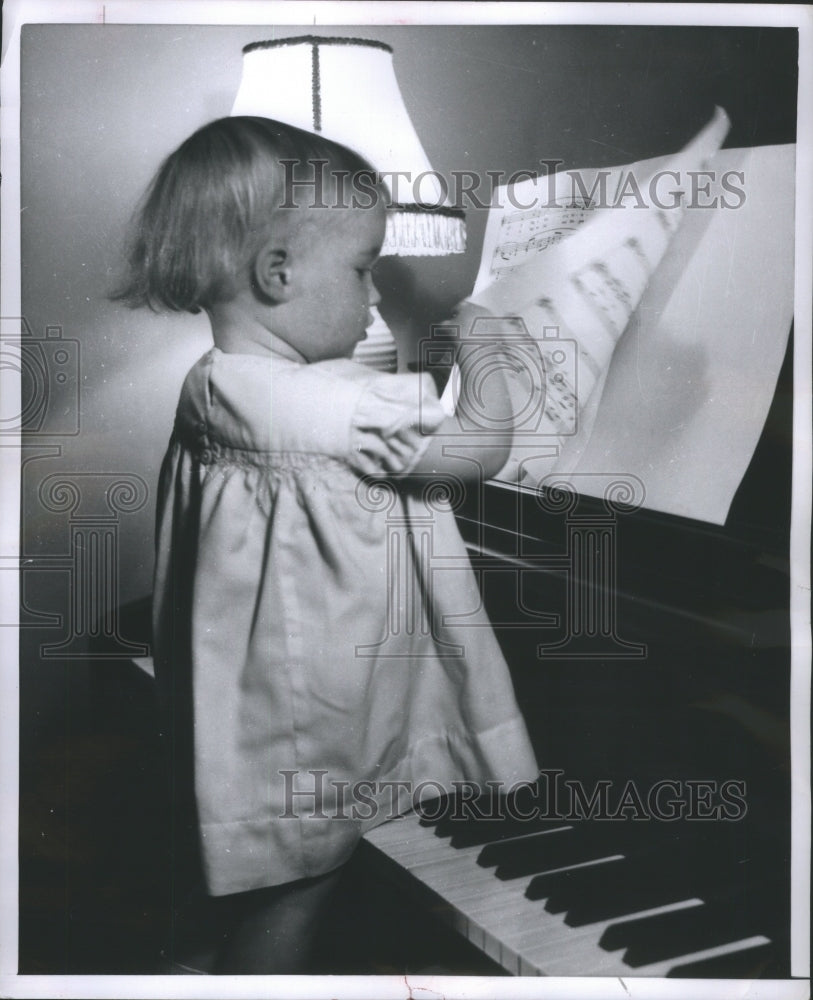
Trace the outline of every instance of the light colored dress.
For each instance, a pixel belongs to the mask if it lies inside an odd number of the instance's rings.
[[[482,607],[478,588],[444,490],[426,481],[406,487],[384,477],[413,467],[444,415],[429,376],[380,374],[346,359],[307,364],[277,340],[278,351],[266,357],[209,351],[187,374],[162,475],[159,500],[154,626],[157,677],[164,700],[188,726],[203,867],[209,891],[217,896],[330,872],[347,860],[363,831],[462,781],[532,781],[538,770],[503,658]],[[174,738],[180,760],[186,726],[178,724]]]

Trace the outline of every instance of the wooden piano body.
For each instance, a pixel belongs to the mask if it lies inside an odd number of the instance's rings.
[[[377,879],[398,889],[514,974],[771,978],[789,975],[790,871],[789,662],[789,555],[792,357],[792,337],[766,427],[724,529],[640,510],[618,517],[614,530],[614,599],[602,605],[601,582],[593,579],[595,610],[589,657],[568,643],[568,570],[566,517],[542,513],[535,497],[488,485],[477,512],[464,509],[459,519],[542,766],[578,782],[589,795],[603,780],[617,803],[628,781],[644,796],[658,781],[674,781],[685,799],[692,781],[713,783],[715,800],[725,781],[739,781],[745,806],[731,819],[680,818],[669,821],[623,809],[618,819],[567,817],[536,822],[472,817],[472,808],[437,807],[435,821],[412,815],[367,833],[364,855]]]

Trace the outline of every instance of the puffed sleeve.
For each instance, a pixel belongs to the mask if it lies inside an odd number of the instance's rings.
[[[431,441],[431,436],[438,428],[446,416],[438,398],[431,376],[425,374],[381,375],[370,379],[358,400],[351,425],[349,464],[357,471],[365,475],[401,474],[408,473],[417,463]]]

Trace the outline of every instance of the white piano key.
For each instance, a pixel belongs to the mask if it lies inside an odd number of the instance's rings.
[[[479,845],[481,849],[492,844],[503,846],[503,845],[512,844],[523,842],[534,838],[571,831],[575,828],[571,825],[564,825],[547,829],[535,831],[528,833],[504,838]]]
[[[661,977],[672,971],[684,966],[693,964],[697,962],[720,957],[742,951],[763,946],[772,943],[770,939],[762,935],[757,935],[749,938],[698,951],[693,953],[676,957],[646,966],[639,967],[634,970],[635,976]]]
[[[136,657],[132,658],[132,662],[141,670],[149,676],[155,678],[154,663],[153,657],[149,656],[150,657]]]
[[[592,942],[595,950],[589,957],[590,967],[583,974],[596,975],[608,970],[608,974],[617,974],[616,970],[621,969],[624,975],[642,975],[639,969],[633,969],[624,962],[625,947],[609,951],[598,944],[608,927],[634,920],[656,917],[664,913],[704,906],[704,901],[698,898],[691,898],[682,901],[632,913],[621,918],[614,918],[575,928],[564,924],[565,914],[561,914],[564,932],[560,939],[561,947],[557,954],[551,956],[549,940],[544,942],[540,948],[535,949],[530,938],[517,943],[527,953],[528,959],[542,967],[547,975],[574,975],[574,959],[583,960],[586,942]]]

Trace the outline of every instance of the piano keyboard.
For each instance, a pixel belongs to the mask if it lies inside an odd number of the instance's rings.
[[[517,975],[586,976],[629,976],[760,977],[775,966],[777,947],[769,933],[770,915],[754,914],[748,903],[761,887],[746,873],[748,862],[718,823],[682,825],[679,833],[641,829],[641,824],[594,822],[538,824],[531,833],[516,833],[521,824],[512,821],[442,822],[434,826],[412,814],[369,831],[364,837],[367,859],[378,876],[396,884],[510,973]],[[717,828],[710,846],[705,826]],[[677,860],[668,858],[668,848],[676,848]],[[624,850],[623,840],[630,839],[633,847]],[[739,875],[743,882],[726,885]]]

